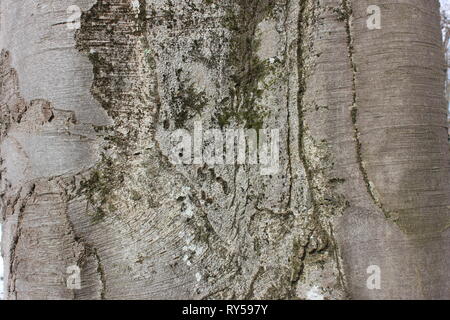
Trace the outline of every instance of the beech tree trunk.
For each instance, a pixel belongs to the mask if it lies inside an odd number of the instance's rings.
[[[161,0],[0,0],[0,105],[2,253],[5,261],[5,297],[9,299],[450,299],[450,217],[449,156],[444,57],[440,28],[438,0],[206,0],[179,1]],[[257,165],[172,164],[170,133],[180,128],[192,132],[199,121],[205,129],[279,129],[279,172],[264,176]],[[381,29],[368,28],[368,6],[377,5],[381,11]],[[81,288],[67,287],[68,266],[81,269]],[[369,286],[371,270],[379,270],[380,287]],[[82,11],[78,29],[75,9],[67,11],[74,4]]]

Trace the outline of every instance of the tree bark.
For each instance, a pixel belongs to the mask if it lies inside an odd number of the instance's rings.
[[[1,211],[3,227],[2,252],[5,263],[5,294],[7,299],[450,299],[450,189],[447,111],[444,92],[445,72],[438,0],[227,0],[223,1],[99,0],[3,0],[0,4],[0,117]],[[171,132],[182,128],[192,133],[200,121],[204,129],[280,129],[279,172],[263,176],[258,165],[174,165],[170,160],[172,149]],[[381,8],[382,29],[371,30],[366,25],[369,4]],[[68,289],[66,282],[70,265],[81,268],[81,289]],[[382,287],[372,290],[367,284],[370,266],[379,266]],[[74,4],[83,11],[78,30],[68,20],[67,8]]]

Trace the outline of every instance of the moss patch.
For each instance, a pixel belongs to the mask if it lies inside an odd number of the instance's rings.
[[[267,61],[262,61],[256,54],[261,42],[256,35],[257,27],[260,22],[271,15],[276,2],[272,1],[238,0],[236,3],[238,7],[237,14],[233,8],[228,10],[223,20],[223,25],[232,32],[228,62],[232,69],[232,74],[230,78],[231,85],[228,93],[228,97],[221,101],[220,105],[220,109],[216,114],[216,119],[221,128],[229,124],[233,120],[249,129],[262,129],[264,119],[268,114],[268,110],[257,104],[264,91],[261,84],[270,71]]]
[[[172,102],[171,106],[174,118],[176,128],[183,128],[186,121],[190,120],[196,115],[201,113],[207,104],[207,100],[205,92],[201,92],[196,89],[192,83],[188,84],[184,82],[181,82],[179,90],[172,98]]]

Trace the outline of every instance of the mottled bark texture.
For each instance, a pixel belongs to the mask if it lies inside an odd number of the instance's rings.
[[[121,0],[2,0],[0,10],[1,213],[3,222],[2,253],[5,259],[5,291],[7,299],[157,299],[273,298],[277,299],[414,298],[450,298],[450,221],[449,158],[444,90],[444,57],[439,24],[438,0],[230,0],[219,1]],[[168,159],[171,149],[169,132],[181,128],[192,132],[195,121],[202,121],[204,128],[280,129],[280,171],[264,177],[255,165],[172,165]],[[73,265],[81,267],[82,289],[73,290],[66,288],[66,267]],[[370,31],[366,25],[368,5],[379,5],[382,15],[382,29]],[[80,30],[68,29],[66,8],[75,3],[83,11]],[[381,290],[368,290],[366,283],[368,266],[379,265],[381,272]]]

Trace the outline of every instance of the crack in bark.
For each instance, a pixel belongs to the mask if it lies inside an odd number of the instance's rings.
[[[315,216],[318,212],[317,204],[314,197],[313,190],[312,174],[308,162],[304,145],[305,143],[305,112],[303,104],[303,99],[306,88],[306,80],[304,67],[304,59],[306,59],[304,50],[304,39],[306,36],[306,29],[307,23],[305,15],[307,11],[307,7],[309,0],[300,1],[300,7],[298,21],[298,32],[297,55],[298,81],[298,92],[297,103],[299,122],[299,137],[298,141],[299,145],[299,155],[305,171],[308,193],[313,205],[313,216]],[[298,270],[294,270],[295,274],[291,275],[291,296],[295,296],[296,287],[304,270],[304,266],[307,253],[307,246],[309,245],[312,232],[311,231],[304,246],[302,246],[304,250],[301,256],[298,257],[301,262]]]
[[[311,220],[307,223],[309,232],[306,244],[302,245],[304,251],[299,258],[302,263],[296,274],[293,278],[292,287],[293,292],[306,268],[309,257],[327,252],[333,254],[334,263],[338,273],[337,281],[344,293],[347,291],[342,270],[341,271],[338,252],[333,233],[331,221],[323,221],[327,216],[327,210],[322,202],[318,202],[323,195],[320,187],[315,185],[315,174],[310,161],[316,161],[313,154],[308,156],[308,139],[314,141],[314,137],[309,135],[306,113],[307,111],[304,99],[306,91],[307,79],[307,70],[308,66],[306,62],[309,57],[305,49],[308,44],[308,36],[310,32],[308,29],[312,26],[308,20],[313,18],[308,16],[313,13],[318,6],[309,0],[300,1],[300,8],[298,20],[297,66],[298,68],[298,94],[297,103],[299,122],[299,150],[300,156],[305,172],[309,197],[312,204]],[[334,211],[340,211],[345,204],[338,205],[334,205]]]
[[[297,103],[299,122],[299,154],[305,171],[308,187],[308,192],[313,205],[314,212],[317,212],[317,204],[314,197],[313,192],[312,174],[309,165],[305,149],[305,132],[306,128],[305,117],[305,112],[303,104],[303,99],[306,88],[306,83],[304,59],[306,59],[305,54],[303,49],[304,45],[304,38],[306,37],[305,30],[307,22],[304,21],[306,12],[307,11],[306,7],[309,1],[309,0],[300,1],[300,9],[298,21],[297,65],[298,71],[298,86],[299,86]]]
[[[103,266],[99,255],[97,251],[97,249],[93,249],[93,256],[95,257],[97,264],[97,272],[100,276],[101,286],[102,286],[100,294],[101,301],[106,299],[106,278]]]
[[[106,284],[103,269],[100,258],[97,252],[97,249],[76,233],[74,225],[70,217],[68,212],[68,208],[71,197],[68,192],[68,188],[61,179],[63,177],[55,177],[56,182],[60,187],[62,191],[62,195],[65,205],[64,215],[65,215],[67,223],[72,234],[74,243],[81,245],[82,249],[77,258],[77,266],[81,268],[87,263],[87,259],[93,256],[97,263],[97,268],[96,270],[99,276],[102,288],[100,292],[99,292],[101,300],[105,300]],[[74,299],[78,298],[75,290],[73,291]],[[75,193],[77,192],[76,186],[72,186]]]
[[[367,192],[374,203],[383,213],[387,219],[390,219],[391,215],[383,206],[381,202],[376,195],[374,191],[374,186],[372,186],[365,167],[362,155],[362,143],[360,139],[360,132],[357,121],[358,115],[356,83],[357,68],[354,59],[354,51],[352,31],[352,17],[353,11],[350,0],[342,0],[342,12],[341,13],[344,19],[347,38],[347,44],[349,61],[351,66],[352,78],[352,95],[351,118],[354,131],[354,138],[356,146],[356,155],[359,169],[362,175],[365,186],[366,186]]]
[[[7,296],[13,294],[17,299],[16,286],[16,274],[17,262],[16,249],[21,236],[22,230],[24,211],[29,200],[33,194],[35,189],[35,185],[33,182],[29,187],[29,189],[21,201],[18,213],[17,223],[15,232],[9,252],[9,270],[8,289]],[[20,187],[18,199],[20,198],[20,194],[23,190]]]
[[[289,171],[289,187],[287,208],[290,209],[291,205],[292,198],[293,180],[292,161],[291,148],[291,127],[290,122],[291,118],[290,111],[290,78],[288,74],[287,79],[286,107],[287,113],[287,151]],[[289,41],[287,23],[288,18],[289,14],[289,10],[290,0],[286,0],[285,9],[285,14],[284,27],[286,35],[285,36],[285,51],[284,53],[285,57],[285,61],[287,61],[288,55]]]
[[[338,271],[338,280],[341,286],[344,290],[345,295],[350,298],[350,296],[347,283],[342,265],[342,261],[339,248],[336,242],[334,235],[333,228],[333,226],[330,222],[329,225],[330,235],[332,247],[332,251],[334,255],[336,263],[336,267]]]

